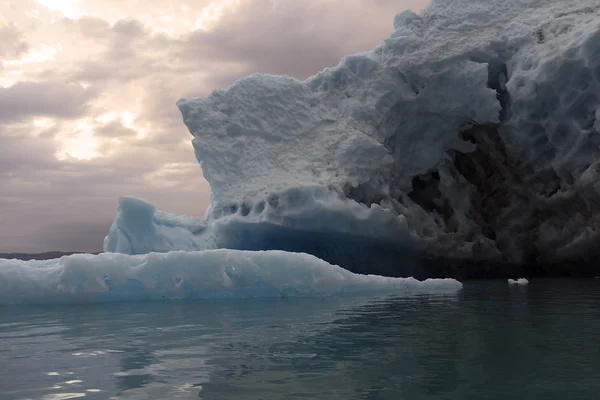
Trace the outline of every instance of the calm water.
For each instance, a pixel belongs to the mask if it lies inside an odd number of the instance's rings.
[[[0,307],[0,399],[63,399],[83,397],[91,399],[305,399],[597,399],[600,391],[600,281],[537,282],[521,288],[510,287],[504,282],[466,284],[462,292],[453,296],[371,297],[283,300],[176,302],[48,307]]]

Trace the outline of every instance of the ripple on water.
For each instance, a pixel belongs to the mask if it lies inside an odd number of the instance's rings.
[[[79,398],[86,397],[86,393],[55,393],[57,394],[52,394],[46,395],[42,397],[42,400],[65,400]]]
[[[422,399],[463,398],[524,398],[531,400],[592,399],[600,392],[600,358],[596,357],[595,345],[600,327],[600,282],[542,282],[535,280],[520,290],[507,286],[506,281],[465,284],[462,293],[453,296],[365,297],[280,300],[163,303],[67,307],[46,312],[48,332],[40,328],[34,333],[44,336],[44,341],[27,340],[26,346],[19,340],[32,325],[13,324],[1,333],[15,338],[3,348],[18,344],[13,350],[3,352],[0,373],[0,400],[32,398],[45,400],[79,398],[238,399],[243,392],[249,398],[303,398],[335,400],[358,398]],[[28,319],[24,310],[15,318]]]

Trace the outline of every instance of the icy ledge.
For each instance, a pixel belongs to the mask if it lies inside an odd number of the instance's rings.
[[[186,252],[154,253],[137,256],[107,253],[98,255],[80,254],[44,261],[0,260],[0,304],[10,304],[99,302],[131,300],[194,299],[224,298],[324,296],[362,292],[387,292],[401,295],[411,293],[453,293],[461,289],[462,284],[452,279],[419,281],[409,278],[388,278],[377,276],[357,275],[307,254],[277,251],[255,252],[228,250],[210,250],[201,252]]]
[[[347,56],[339,64],[303,81],[281,76],[255,75],[239,80],[230,89],[216,91],[206,98],[181,99],[177,104],[193,139],[194,150],[212,190],[212,202],[204,220],[183,218],[154,210],[151,205],[123,198],[119,214],[106,240],[104,251],[134,253],[188,249],[232,248],[250,250],[277,249],[306,252],[355,272],[373,272],[380,267],[387,275],[408,276],[407,266],[415,255],[523,264],[592,261],[600,254],[600,108],[600,6],[596,0],[434,0],[421,15],[406,11],[395,18],[393,35],[372,52]]]

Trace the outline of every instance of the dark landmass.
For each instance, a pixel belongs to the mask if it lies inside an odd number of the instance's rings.
[[[58,258],[69,255],[83,253],[81,252],[72,252],[50,251],[52,252],[36,253],[0,253],[0,258],[7,259],[31,260],[45,260]],[[91,253],[94,254],[99,254],[97,253]]]
[[[577,262],[520,264],[499,262],[462,260],[423,259],[416,263],[415,268],[402,275],[408,276],[410,272],[414,272],[413,277],[417,279],[436,278],[453,278],[461,281],[472,280],[534,278],[592,278],[600,276],[600,267],[598,263],[581,261]]]

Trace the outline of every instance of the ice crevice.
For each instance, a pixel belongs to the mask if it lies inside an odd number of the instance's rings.
[[[600,225],[600,41],[600,9],[595,0],[557,1],[434,0],[421,14],[406,11],[395,17],[393,35],[373,51],[344,57],[339,64],[303,81],[288,77],[257,74],[241,79],[228,89],[218,90],[206,98],[184,98],[176,103],[191,134],[195,154],[212,189],[212,200],[204,219],[189,219],[158,211],[139,200],[121,199],[119,213],[105,242],[105,251],[138,254],[157,251],[217,249],[280,250],[309,253],[354,272],[404,276],[426,275],[432,259],[496,263],[504,265],[586,263],[598,256],[596,246]]]

